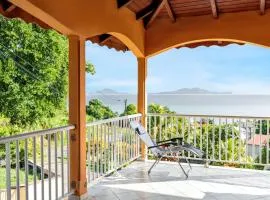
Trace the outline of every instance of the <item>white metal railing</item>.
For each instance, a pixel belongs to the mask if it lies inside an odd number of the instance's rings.
[[[73,125],[62,127],[20,134],[8,137],[0,138],[0,150],[3,156],[1,159],[1,170],[5,169],[5,187],[0,188],[0,199],[3,200],[24,199],[28,200],[29,199],[59,199],[68,196],[71,192],[69,185],[69,136],[69,131],[75,128]]]
[[[92,122],[87,125],[87,177],[88,183],[92,183],[99,178],[109,174],[115,171],[125,165],[129,162],[139,157],[140,154],[139,149],[139,138],[131,128],[129,122],[135,120],[137,121],[141,119],[141,114],[137,114],[128,116],[120,117]]]
[[[159,141],[176,137],[182,136],[185,142],[188,142],[201,149],[206,153],[206,159],[210,162],[215,162],[224,164],[241,165],[249,166],[252,168],[255,166],[262,166],[269,165],[269,157],[270,159],[269,148],[270,137],[269,130],[269,123],[270,117],[233,116],[207,115],[193,115],[171,114],[147,114],[147,129],[149,133],[154,140]],[[189,154],[185,154],[190,159],[198,160],[198,159]]]

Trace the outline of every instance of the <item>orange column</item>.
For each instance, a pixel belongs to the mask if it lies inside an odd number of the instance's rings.
[[[138,112],[142,114],[142,119],[141,123],[146,127],[147,123],[146,121],[147,107],[147,102],[146,87],[147,69],[147,58],[138,58],[138,97],[137,102]],[[143,142],[141,142],[141,156],[142,160],[146,160],[147,158],[147,149]]]
[[[76,128],[70,132],[70,183],[71,189],[75,190],[75,196],[82,196],[87,193],[86,166],[86,120],[85,87],[85,41],[86,40],[72,34],[69,38],[69,123],[74,124]]]

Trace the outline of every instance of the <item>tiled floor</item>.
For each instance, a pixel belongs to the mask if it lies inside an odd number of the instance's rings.
[[[253,199],[260,200],[270,200],[270,171],[260,171],[228,168],[222,167],[213,167],[205,168],[201,165],[192,165],[193,167],[189,179],[186,180],[177,163],[172,163],[162,162],[154,168],[150,176],[148,176],[147,171],[153,162],[148,161],[148,162],[137,161],[134,162],[126,168],[110,176],[103,179],[97,184],[91,187],[89,191],[90,195],[90,199],[105,200],[137,200],[141,199],[152,200],[169,200],[182,199],[189,200],[193,199],[216,200],[249,200]],[[187,169],[187,165],[183,166]]]

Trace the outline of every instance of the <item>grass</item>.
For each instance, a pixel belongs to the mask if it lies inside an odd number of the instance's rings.
[[[1,166],[0,171],[0,189],[5,189],[6,187],[6,168],[2,168]],[[16,169],[11,169],[11,186],[16,186]],[[20,185],[24,185],[25,183],[25,172],[22,170],[19,171]],[[29,183],[33,182],[33,175],[29,174],[28,175],[28,181]]]

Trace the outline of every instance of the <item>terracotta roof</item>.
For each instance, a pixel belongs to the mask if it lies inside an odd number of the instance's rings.
[[[270,137],[270,135],[261,135],[257,134],[253,136],[248,142],[248,144],[253,145],[258,145],[262,144],[260,145],[265,146],[267,144],[267,140],[269,143]]]

